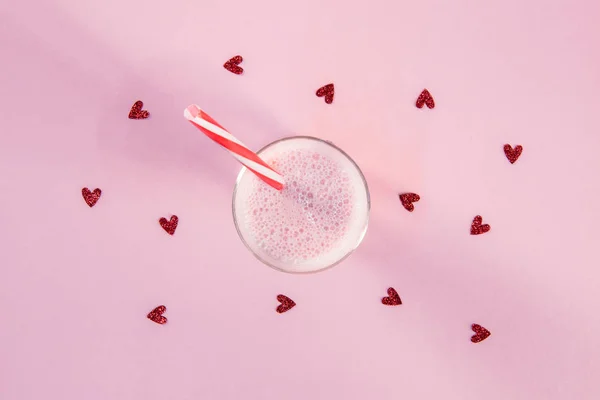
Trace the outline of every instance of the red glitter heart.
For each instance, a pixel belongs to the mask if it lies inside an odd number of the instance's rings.
[[[277,305],[276,311],[279,313],[283,313],[289,310],[295,306],[296,304],[293,300],[286,296],[281,294],[277,295],[277,300],[281,303],[278,307]]]
[[[416,102],[416,107],[418,108],[422,108],[425,104],[429,109],[433,109],[435,107],[435,103],[433,98],[429,91],[426,89],[424,89],[419,96]]]
[[[92,191],[94,192],[90,191],[86,186],[82,190],[82,195],[85,201],[88,205],[89,207],[93,207],[97,202],[99,199],[101,195],[101,189],[97,188]]]
[[[169,221],[165,217],[160,218],[159,222],[162,227],[165,231],[171,235],[173,235],[174,234],[178,224],[178,218],[176,215],[172,215]]]
[[[158,324],[164,324],[167,322],[167,318],[162,315],[166,310],[166,308],[164,305],[160,305],[152,310],[147,316],[147,318]]]
[[[478,215],[473,219],[473,221],[471,227],[471,235],[477,235],[485,233],[489,231],[490,231],[491,227],[489,224],[482,224],[482,217]]]
[[[397,305],[401,305],[402,303],[401,299],[397,292],[394,288],[390,287],[387,291],[388,295],[387,297],[382,298],[381,302],[385,305],[393,306]]]
[[[471,337],[471,341],[474,343],[478,343],[484,340],[490,336],[491,334],[492,333],[485,328],[477,324],[472,324],[471,328],[475,333],[476,334]]]
[[[149,114],[150,113],[146,110],[142,110],[143,104],[142,100],[137,100],[131,108],[129,115],[130,120],[131,119],[144,119],[148,118]]]
[[[233,73],[239,75],[243,73],[244,69],[238,65],[243,61],[243,60],[242,56],[238,55],[236,55],[227,61],[223,66],[224,68]]]
[[[413,202],[417,202],[420,200],[420,196],[418,194],[412,193],[405,193],[399,195],[400,200],[405,209],[411,212],[415,209],[414,208]]]
[[[330,105],[333,101],[334,97],[334,84],[328,84],[316,90],[316,95],[319,97],[325,97],[325,102]]]
[[[504,152],[507,158],[510,162],[512,164],[514,164],[520,156],[522,152],[523,148],[521,145],[518,145],[513,149],[511,145],[505,143],[504,148]]]

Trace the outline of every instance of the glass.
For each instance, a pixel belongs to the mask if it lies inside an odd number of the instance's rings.
[[[238,233],[245,246],[263,263],[280,271],[292,273],[308,273],[320,271],[334,266],[350,255],[362,241],[367,231],[370,207],[370,196],[366,180],[357,164],[344,152],[330,142],[307,136],[296,136],[281,139],[269,144],[257,152],[261,158],[284,176],[284,189],[280,191],[270,187],[245,167],[239,172],[234,189],[232,206],[234,222]]]

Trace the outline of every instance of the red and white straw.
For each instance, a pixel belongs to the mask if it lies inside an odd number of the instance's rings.
[[[184,111],[184,116],[188,120],[206,135],[229,151],[236,159],[269,185],[278,190],[283,189],[283,177],[262,160],[258,155],[250,150],[241,142],[196,105],[190,105]]]

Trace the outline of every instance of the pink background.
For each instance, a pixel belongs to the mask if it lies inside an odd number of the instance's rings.
[[[596,399],[600,398],[599,224],[600,74],[600,2],[589,0],[422,1],[191,1],[55,0],[4,4],[0,11],[0,205],[2,238],[0,272],[0,399],[73,399],[286,399]],[[254,149],[288,134],[309,134],[332,140],[356,159],[370,183],[373,217],[365,242],[351,258],[328,272],[307,276],[286,275],[259,264],[238,239],[231,217],[231,191],[239,165],[182,119],[182,109],[195,101]],[[412,214],[403,209],[396,194],[408,190],[422,195]],[[127,120],[129,107],[141,98],[152,117],[143,121]],[[102,199],[90,210],[79,193],[83,186],[103,189]],[[169,322],[161,327],[144,318],[158,304],[166,304]],[[395,286],[405,304],[387,308],[379,303],[388,286]],[[317,87],[333,81],[337,92],[332,106],[314,96]],[[470,222],[479,213],[493,229],[483,236],[469,236]],[[244,76],[229,74],[221,65],[235,54],[243,55]],[[274,312],[278,292],[296,300],[297,307],[282,316]],[[485,325],[493,335],[481,344],[471,344],[471,322]],[[415,108],[414,101],[425,86],[438,103],[434,110]],[[172,238],[159,227],[158,218],[178,214],[181,223]],[[524,145],[523,156],[511,166],[501,150],[504,143]]]

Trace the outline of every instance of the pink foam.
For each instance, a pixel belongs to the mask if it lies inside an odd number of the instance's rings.
[[[337,163],[317,153],[307,150],[295,150],[282,153],[271,161],[273,167],[283,174],[287,184],[282,191],[278,192],[265,187],[261,182],[255,182],[247,202],[246,222],[253,238],[272,258],[291,262],[300,262],[323,256],[335,250],[337,244],[344,240],[353,207],[353,188],[347,176]]]

